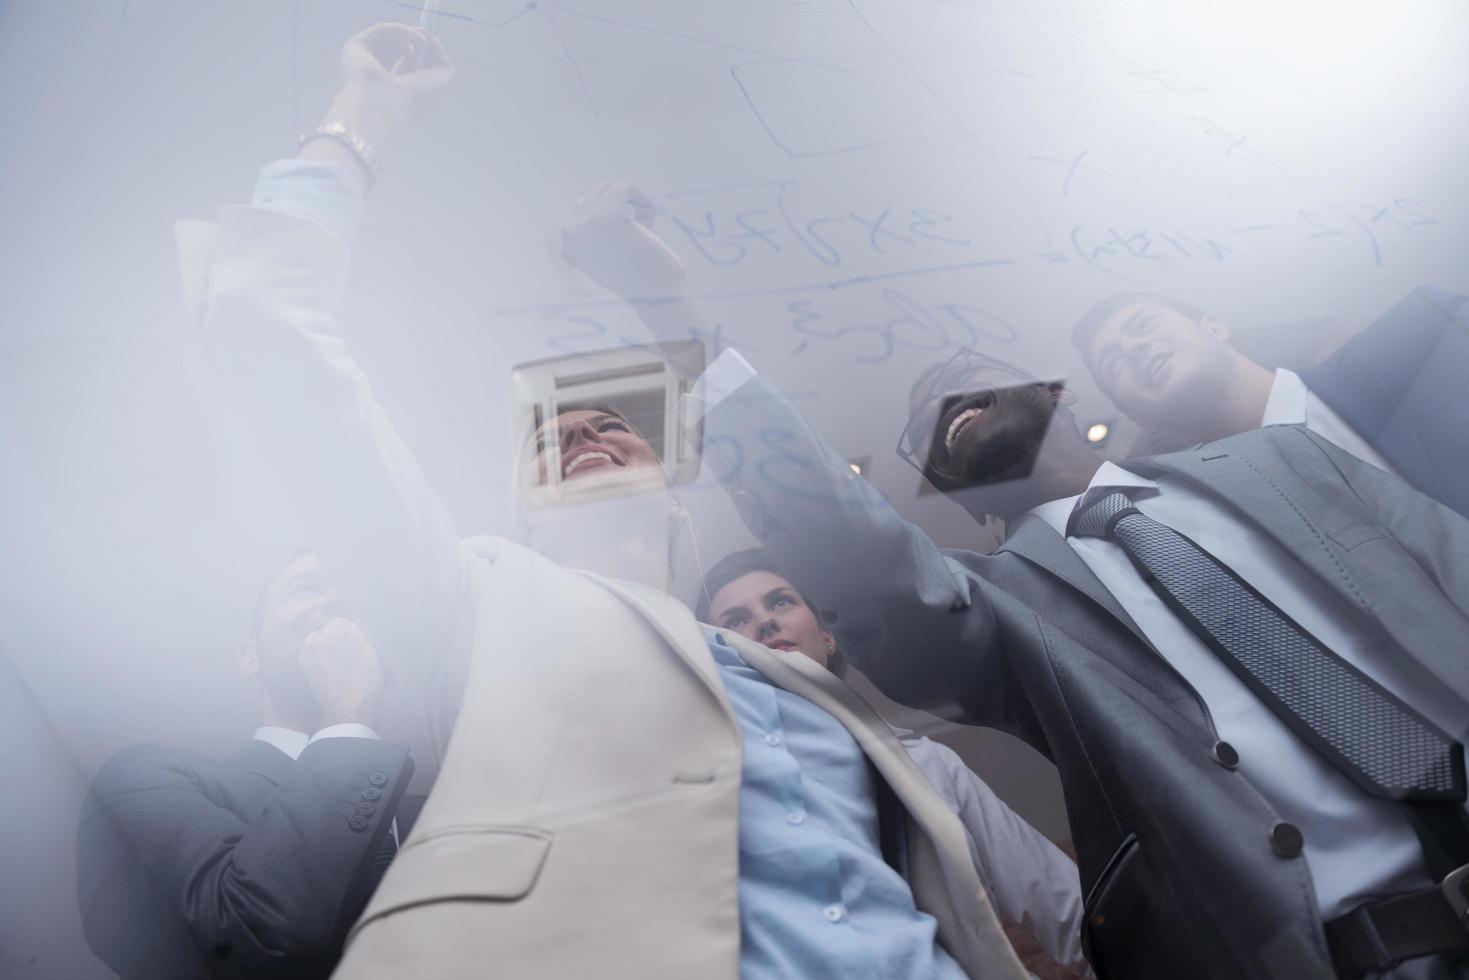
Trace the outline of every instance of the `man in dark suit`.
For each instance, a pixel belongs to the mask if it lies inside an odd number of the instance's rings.
[[[403,795],[413,769],[406,747],[379,741],[373,730],[383,687],[383,668],[311,553],[301,553],[275,574],[257,601],[252,636],[242,650],[241,669],[260,680],[264,723],[240,753],[221,762],[181,749],[142,744],[121,750],[100,769],[84,804],[78,839],[79,896],[85,934],[94,953],[127,980],[232,976],[319,978],[330,974],[348,929],[365,904],[408,826],[409,802]]]
[[[1355,455],[1399,475],[1422,492],[1469,516],[1469,299],[1427,285],[1414,290],[1325,361],[1299,373],[1267,369],[1233,348],[1226,323],[1174,298],[1142,293],[1119,293],[1096,303],[1077,323],[1072,336],[1099,385],[1127,415],[1145,426],[1168,432],[1186,444],[1206,442],[1269,424],[1300,423]]]
[[[1061,402],[1061,385],[1034,382],[981,357],[961,355],[916,385],[906,447],[935,483],[975,514],[1006,517],[1011,534],[996,554],[940,550],[819,441],[776,390],[723,355],[694,393],[704,401],[707,445],[725,456],[721,475],[750,529],[809,589],[856,666],[899,701],[1010,731],[1048,754],[1060,769],[1083,881],[1087,955],[1101,978],[1175,978],[1469,977],[1463,742],[1469,715],[1469,522],[1299,425],[1258,429],[1184,453],[1107,465],[1087,446]],[[1401,767],[1372,768],[1371,755],[1404,751],[1403,731],[1430,748]]]

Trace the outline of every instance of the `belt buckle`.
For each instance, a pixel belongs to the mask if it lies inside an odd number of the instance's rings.
[[[1442,881],[1440,888],[1451,909],[1461,925],[1469,932],[1469,863],[1449,873]]]

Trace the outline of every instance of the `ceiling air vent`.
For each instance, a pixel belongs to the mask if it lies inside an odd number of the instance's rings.
[[[517,440],[524,440],[548,420],[567,410],[605,407],[619,413],[635,425],[659,455],[673,483],[691,482],[698,474],[701,444],[699,431],[685,431],[681,400],[705,367],[703,347],[697,340],[570,355],[520,365],[512,370],[512,398]]]

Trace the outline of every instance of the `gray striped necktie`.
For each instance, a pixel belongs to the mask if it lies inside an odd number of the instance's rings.
[[[1462,802],[1466,799],[1463,747],[1406,704],[1331,651],[1223,564],[1188,538],[1140,513],[1124,493],[1112,493],[1074,513],[1069,535],[1111,539],[1123,549],[1155,592],[1284,723],[1370,796],[1412,802]]]

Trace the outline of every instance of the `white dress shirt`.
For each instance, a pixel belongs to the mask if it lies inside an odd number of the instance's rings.
[[[343,723],[324,728],[309,736],[301,731],[275,726],[262,726],[255,731],[253,739],[265,742],[275,747],[294,761],[298,759],[308,745],[321,739],[336,737],[360,737],[375,740],[379,738],[376,732],[368,726],[358,723]]]
[[[1368,797],[1294,733],[1172,612],[1144,581],[1120,546],[1104,539],[1067,537],[1067,541],[1131,617],[1161,655],[1198,691],[1221,737],[1240,753],[1240,771],[1283,817],[1301,830],[1321,912],[1328,919],[1374,897],[1430,886],[1418,839],[1398,803]],[[1469,728],[1469,708],[1408,658],[1395,655],[1359,625],[1358,613],[1263,532],[1220,503],[1177,481],[1150,480],[1107,462],[1096,472],[1084,497],[1090,503],[1103,491],[1124,490],[1141,512],[1194,540],[1336,653],[1460,740]],[[1077,496],[1043,504],[1031,512],[1063,535]]]
[[[301,731],[275,726],[261,726],[255,730],[254,739],[271,745],[294,761],[298,759],[308,745],[321,739],[340,737],[358,737],[376,740],[380,737],[368,726],[358,723],[344,723],[326,727],[309,736]],[[396,845],[400,844],[396,821],[394,817],[390,824],[390,832]]]
[[[1394,468],[1365,440],[1327,404],[1309,390],[1302,379],[1293,372],[1286,369],[1277,369],[1262,417],[1261,427],[1286,424],[1300,424],[1361,460],[1396,475]]]

